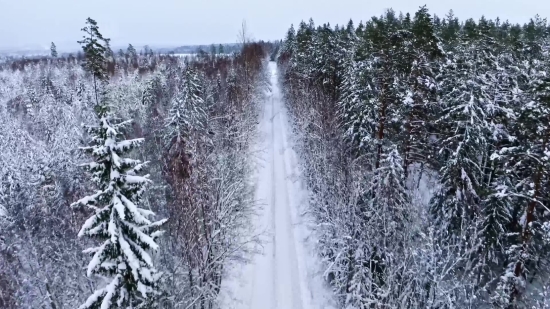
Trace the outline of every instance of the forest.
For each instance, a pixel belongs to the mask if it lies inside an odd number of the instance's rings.
[[[460,21],[451,12],[444,18],[433,17],[425,6],[413,14],[398,14],[392,10],[354,26],[353,22],[332,27],[327,23],[316,27],[313,20],[291,26],[281,46],[278,59],[286,103],[290,111],[306,179],[311,192],[309,212],[313,214],[319,239],[319,252],[327,268],[325,275],[343,308],[549,308],[550,200],[550,40],[547,20],[536,16],[524,25],[486,19]]]
[[[256,120],[265,82],[264,70],[268,45],[244,40],[238,53],[227,55],[204,54],[200,57],[182,58],[145,51],[138,52],[130,45],[127,51],[114,54],[94,19],[87,19],[83,34],[83,57],[58,57],[53,43],[51,57],[36,59],[18,59],[2,62],[0,69],[0,308],[212,308],[218,292],[224,265],[229,260],[238,260],[255,238],[247,229],[255,205],[249,180],[251,154],[249,146],[254,137]]]
[[[0,308],[64,309],[69,308],[261,309],[238,303],[225,307],[218,301],[233,271],[255,263],[255,284],[274,294],[243,295],[265,301],[265,308],[288,309],[460,309],[465,308],[550,309],[550,25],[539,15],[520,25],[488,18],[459,20],[451,11],[443,18],[431,14],[425,5],[410,15],[392,10],[358,23],[316,25],[312,19],[291,26],[282,41],[252,41],[244,23],[232,52],[223,52],[223,45],[185,57],[132,47],[114,53],[96,21],[88,17],[82,30],[81,52],[59,55],[53,42],[50,57],[14,58],[0,60]],[[256,226],[267,210],[273,211],[271,225],[286,222],[273,236],[273,250],[288,247],[269,265],[253,258],[270,248]],[[291,266],[275,264],[288,258],[298,271],[285,279],[301,291],[292,296],[292,308],[282,308],[282,279]],[[285,190],[269,190],[271,201],[258,200],[258,188],[270,184],[256,173],[267,165],[272,178],[284,179]],[[302,221],[312,233],[306,237],[320,266],[316,271],[304,270],[306,245],[295,228]],[[296,207],[297,188],[287,188],[301,178],[306,198]],[[315,289],[303,273],[320,278],[327,290]],[[256,147],[261,140],[273,144],[267,155]],[[296,163],[301,171],[277,171],[276,161],[285,169]],[[320,307],[313,299],[332,298],[333,304]],[[275,212],[274,205],[298,208]],[[296,151],[296,158],[287,154],[289,147]]]

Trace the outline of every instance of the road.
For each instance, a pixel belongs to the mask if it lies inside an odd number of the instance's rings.
[[[330,309],[335,308],[331,299],[332,292],[321,279],[322,271],[316,262],[315,257],[307,247],[305,239],[308,234],[300,216],[298,209],[305,199],[304,188],[299,176],[296,155],[292,148],[288,136],[290,132],[287,117],[278,83],[277,66],[271,61],[268,68],[271,75],[271,90],[268,94],[258,128],[260,137],[257,145],[261,151],[260,166],[256,180],[256,198],[263,206],[257,219],[254,223],[257,231],[266,231],[263,238],[262,252],[253,256],[250,263],[239,268],[222,286],[222,297],[221,308],[244,309]]]

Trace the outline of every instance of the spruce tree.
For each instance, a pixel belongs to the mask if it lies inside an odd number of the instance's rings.
[[[138,206],[149,182],[148,175],[138,176],[146,164],[134,159],[124,158],[123,155],[143,143],[143,139],[121,140],[122,130],[132,122],[128,121],[114,123],[113,118],[108,111],[107,106],[103,105],[98,111],[99,122],[97,126],[88,126],[87,130],[92,135],[92,145],[80,148],[93,157],[95,161],[82,165],[93,174],[98,189],[94,194],[87,196],[72,204],[72,207],[85,206],[95,212],[83,225],[78,236],[88,236],[101,240],[101,245],[83,251],[93,255],[87,269],[87,276],[99,275],[109,279],[106,285],[96,290],[79,308],[131,308],[148,303],[156,294],[161,273],[155,270],[150,252],[158,250],[158,245],[154,239],[162,234],[157,229],[167,220],[153,221],[149,218],[155,214],[151,211]]]
[[[51,48],[50,46],[51,56],[52,58],[56,58],[58,57],[57,48],[56,50],[56,46],[53,41],[52,43],[51,41]]]
[[[395,145],[390,145],[384,148],[383,153],[379,168],[373,172],[367,193],[369,200],[368,205],[368,223],[373,231],[378,231],[377,235],[372,235],[373,239],[380,237],[377,241],[381,251],[388,250],[387,254],[396,254],[404,248],[406,236],[403,232],[409,220],[410,202],[410,197],[405,187],[405,180],[402,159]]]
[[[87,268],[87,277],[98,275],[109,281],[96,291],[78,308],[134,308],[150,304],[157,293],[159,279],[161,274],[154,267],[150,252],[158,250],[158,246],[154,239],[162,234],[158,229],[166,220],[152,221],[153,212],[138,206],[149,182],[148,175],[142,176],[138,175],[147,163],[122,156],[143,143],[143,138],[124,140],[121,135],[131,121],[119,121],[112,115],[106,93],[99,93],[96,86],[95,93],[98,122],[97,126],[85,126],[91,137],[91,145],[80,148],[93,157],[94,161],[83,165],[92,175],[98,189],[94,194],[85,197],[70,205],[74,207],[85,206],[95,213],[82,225],[78,237],[87,236],[101,240],[101,245],[83,251],[93,256]],[[86,57],[86,68],[94,78],[94,82],[99,79],[104,85],[107,81],[105,70],[105,49],[98,40],[106,41],[98,31],[97,24],[89,17],[87,21],[88,26],[82,29],[87,35],[82,42]]]
[[[353,121],[356,111],[354,110],[358,104],[359,97],[359,93],[357,88],[358,84],[357,82],[358,66],[354,59],[355,55],[355,48],[352,48],[347,51],[342,61],[342,81],[339,87],[339,98],[340,116],[345,127],[348,127]]]
[[[296,39],[296,33],[294,28],[292,24],[286,35],[283,46],[281,48],[281,53],[286,53],[284,52],[290,53],[294,50],[294,46]]]
[[[175,143],[179,144],[186,141],[193,130],[198,130],[205,127],[206,115],[204,109],[204,89],[202,81],[198,74],[191,66],[187,65],[184,72],[178,95],[173,99],[171,108],[166,123],[166,138],[170,144]]]

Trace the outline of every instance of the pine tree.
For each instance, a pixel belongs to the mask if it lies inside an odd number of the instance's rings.
[[[381,254],[385,255],[384,250],[388,250],[387,254],[396,254],[402,251],[406,244],[406,236],[404,231],[409,220],[410,202],[410,197],[408,192],[405,187],[405,180],[402,159],[395,145],[389,145],[384,151],[379,168],[373,172],[367,193],[368,201],[368,224],[374,231],[378,231],[377,235],[372,235],[373,240],[379,241],[378,246]]]
[[[51,52],[51,56],[52,58],[56,58],[58,57],[57,48],[56,50],[56,46],[53,41],[51,44],[50,50]]]
[[[487,127],[489,134],[487,138],[487,148],[482,161],[482,173],[481,180],[482,184],[481,217],[482,224],[480,237],[483,245],[474,260],[475,268],[473,280],[477,290],[484,291],[490,287],[486,286],[497,280],[499,275],[494,269],[501,269],[505,264],[506,256],[505,252],[506,248],[514,239],[512,225],[512,217],[517,199],[513,194],[517,193],[513,185],[516,181],[508,169],[509,162],[505,155],[498,154],[512,145],[516,139],[511,129],[515,126],[517,115],[516,111],[520,101],[517,94],[519,90],[518,85],[517,67],[513,66],[513,54],[502,45],[494,45],[494,50],[500,53],[496,55],[496,67],[492,68],[490,74],[493,79],[491,83],[493,101],[487,101]]]
[[[434,122],[434,106],[437,99],[437,83],[435,79],[437,72],[437,62],[443,54],[439,47],[439,42],[434,33],[434,25],[425,5],[416,13],[410,27],[410,35],[404,47],[403,58],[409,61],[404,67],[404,73],[405,90],[402,96],[404,121],[403,142],[403,157],[405,176],[408,177],[409,165],[413,163],[429,164],[431,152],[429,137],[431,129],[429,125]]]
[[[142,98],[142,104],[149,108],[155,108],[155,103],[156,105],[158,100],[159,94],[159,89],[163,89],[166,85],[165,75],[161,73],[157,73],[150,78],[147,82],[143,91]]]
[[[166,138],[171,144],[175,143],[179,144],[185,142],[193,130],[199,130],[205,126],[206,116],[204,109],[204,101],[203,84],[197,72],[188,64],[184,70],[184,75],[180,87],[180,93],[173,99],[172,104],[166,124]]]
[[[309,76],[313,69],[312,66],[314,58],[317,53],[313,53],[318,46],[313,46],[315,31],[313,20],[311,18],[308,25],[302,21],[297,32],[296,32],[294,48],[291,60],[291,68],[293,73],[304,78],[305,76]],[[290,31],[287,35],[291,35]]]
[[[445,19],[443,20],[441,32],[441,37],[446,49],[452,50],[455,45],[456,45],[459,32],[461,28],[458,20],[455,16],[453,10],[450,10],[447,14]]]
[[[86,25],[82,30],[85,34],[82,40],[77,42],[82,45],[86,59],[85,66],[88,72],[92,74],[95,79],[100,80],[104,80],[107,78],[105,60],[105,55],[106,49],[102,43],[104,44],[109,40],[104,38],[100,32],[96,21],[90,18],[86,20]]]
[[[340,116],[345,127],[349,127],[353,120],[356,113],[355,109],[357,108],[359,98],[357,77],[358,71],[358,66],[354,59],[355,55],[355,48],[352,48],[347,51],[342,61],[343,74],[342,75],[342,82],[339,87],[339,97]]]
[[[368,135],[363,136],[364,142],[372,145],[375,149],[375,153],[369,154],[372,160],[372,170],[379,168],[384,148],[386,144],[386,139],[390,136],[398,135],[396,131],[403,116],[403,110],[399,105],[400,89],[402,76],[399,72],[401,69],[399,65],[405,37],[399,32],[397,21],[393,11],[389,10],[383,18],[373,20],[367,24],[365,32],[368,46],[366,50],[368,51],[367,65],[362,67],[369,71],[363,73],[365,82],[363,87],[369,90],[365,92],[366,104],[364,108],[362,122],[370,126]]]
[[[93,77],[95,98],[96,100],[96,105],[100,105],[100,89],[98,89],[98,82],[104,82],[108,79],[107,72],[106,58],[105,60],[106,49],[102,43],[107,44],[110,39],[105,39],[99,31],[96,21],[90,18],[86,20],[86,26],[81,29],[85,34],[82,40],[77,42],[82,45],[85,56],[85,68]]]
[[[125,55],[129,62],[129,64],[133,65],[134,68],[137,68],[138,60],[138,55],[136,49],[134,48],[132,44],[129,44],[127,48],[126,53]]]
[[[313,47],[314,53],[304,53],[304,56],[309,56],[308,62],[310,65],[303,70],[315,72],[314,81],[319,84],[326,94],[333,99],[337,98],[337,87],[339,84],[337,72],[338,59],[337,54],[339,51],[335,37],[339,34],[339,31],[333,31],[327,23],[317,30],[313,38]]]
[[[517,228],[511,231],[514,237],[509,241],[506,249],[508,265],[499,286],[498,303],[514,308],[520,301],[529,302],[524,297],[532,282],[531,287],[547,283],[548,270],[546,262],[550,257],[550,243],[548,237],[550,222],[546,205],[550,202],[547,189],[549,183],[550,159],[550,84],[548,60],[548,47],[541,43],[541,38],[532,37],[526,44],[526,69],[523,76],[528,76],[525,103],[519,108],[517,121],[514,126],[516,138],[515,143],[501,150],[500,155],[509,162],[507,171],[513,178],[514,186],[504,187],[502,195],[509,199],[513,198],[518,206],[513,209],[512,220]],[[539,29],[547,27],[544,20],[544,27],[538,26]]]
[[[346,304],[354,308],[366,308],[383,304],[388,304],[396,299],[397,289],[390,285],[391,278],[389,274],[398,272],[395,266],[405,255],[406,249],[409,242],[410,202],[410,196],[404,185],[404,173],[402,160],[395,145],[390,145],[384,148],[379,167],[370,176],[368,188],[364,195],[367,204],[363,207],[361,225],[363,244],[358,244],[354,257],[355,261],[354,270],[349,286],[349,297]],[[398,283],[405,285],[403,281]]]
[[[463,58],[447,66],[442,89],[453,89],[442,96],[443,116],[435,122],[442,127],[446,127],[445,138],[441,142],[441,148],[439,152],[442,157],[443,166],[440,171],[440,179],[442,186],[432,199],[432,210],[443,223],[447,237],[453,236],[465,231],[470,225],[475,224],[474,220],[479,214],[480,195],[482,186],[481,179],[481,161],[487,146],[487,123],[484,96],[477,92],[485,90],[480,84],[473,82],[476,76],[472,62]],[[464,55],[470,55],[472,51],[466,51]],[[444,85],[449,82],[452,86]]]

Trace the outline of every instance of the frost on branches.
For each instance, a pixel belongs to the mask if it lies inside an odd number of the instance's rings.
[[[98,238],[102,241],[100,245],[83,251],[94,255],[87,268],[87,276],[98,275],[107,279],[108,283],[103,287],[95,291],[80,308],[129,308],[140,307],[149,302],[157,293],[157,284],[161,273],[155,269],[149,252],[158,250],[158,246],[154,239],[162,233],[157,230],[167,220],[151,221],[150,217],[154,215],[152,211],[141,208],[138,205],[144,192],[146,184],[150,182],[148,175],[142,176],[138,175],[146,163],[121,156],[142,143],[144,139],[120,140],[121,131],[131,122],[127,120],[114,125],[113,118],[104,107],[99,107],[99,126],[87,126],[88,131],[92,136],[92,146],[80,148],[94,157],[94,161],[83,165],[91,172],[99,190],[93,194],[85,197],[72,204],[73,207],[85,206],[96,212],[83,225],[78,235]]]

